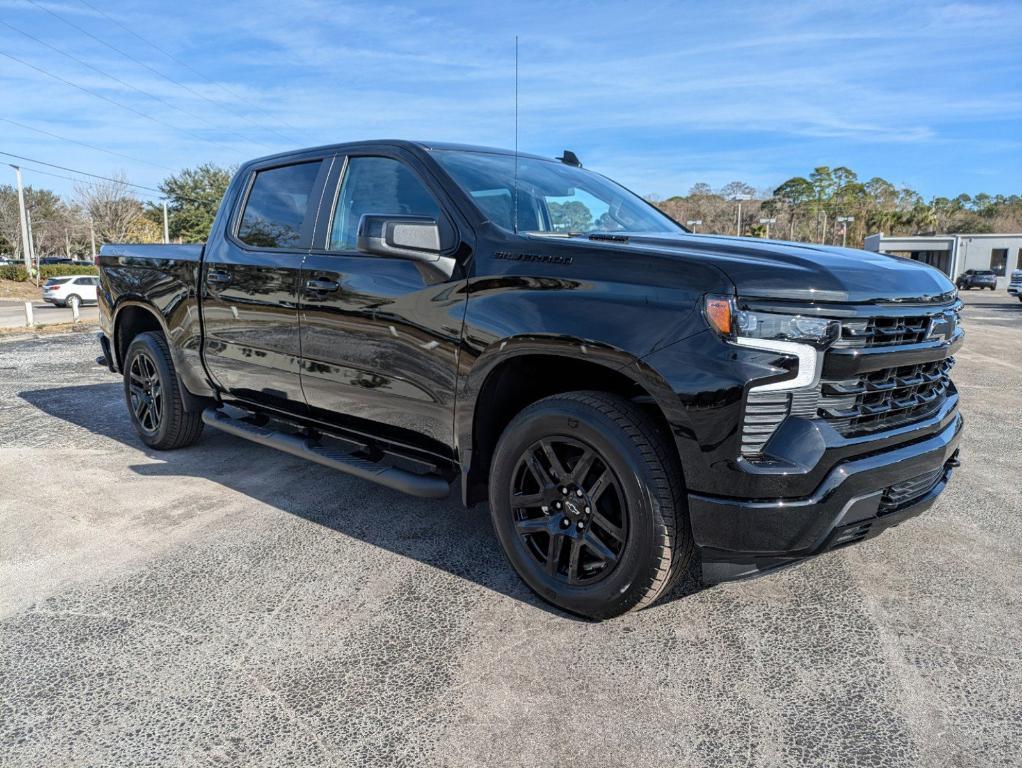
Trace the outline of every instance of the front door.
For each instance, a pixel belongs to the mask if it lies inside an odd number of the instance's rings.
[[[214,238],[216,246],[204,255],[202,281],[204,294],[202,304],[205,339],[204,358],[210,374],[225,393],[238,398],[284,410],[305,410],[300,381],[300,346],[298,311],[302,261],[311,246],[315,219],[330,161],[320,157],[283,165],[253,168],[248,178],[246,190],[223,238]]]
[[[442,222],[443,231],[454,233],[453,219],[441,209],[439,188],[433,187],[407,157],[356,154],[336,164],[323,198],[322,220],[329,222],[317,236],[316,247],[306,258],[301,301],[302,385],[312,416],[436,453],[449,454],[453,441],[453,411],[458,349],[466,301],[458,271],[450,278],[433,267],[405,259],[367,255],[356,249],[356,232],[362,214],[424,215]]]

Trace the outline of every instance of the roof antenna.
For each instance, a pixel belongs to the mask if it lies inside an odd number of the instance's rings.
[[[515,39],[515,80],[514,103],[514,178],[513,201],[513,216],[514,232],[518,234],[518,103],[519,81],[519,66],[518,37],[516,34]]]

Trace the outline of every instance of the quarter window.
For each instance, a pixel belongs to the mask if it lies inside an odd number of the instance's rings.
[[[303,248],[310,246],[310,234],[304,224],[310,209],[310,198],[322,161],[316,161],[261,171],[257,173],[247,200],[238,231],[238,238],[250,246],[270,248]]]
[[[338,196],[328,245],[331,250],[355,250],[358,226],[362,215],[410,215],[427,216],[439,221],[440,211],[434,199],[422,183],[406,166],[394,159],[382,157],[355,157],[349,159]]]

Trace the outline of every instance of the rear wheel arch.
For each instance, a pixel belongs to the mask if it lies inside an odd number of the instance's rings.
[[[581,391],[601,391],[616,395],[638,405],[649,414],[653,423],[668,436],[671,431],[666,416],[647,386],[630,374],[629,362],[621,353],[585,360],[555,348],[517,353],[489,363],[484,372],[477,372],[474,386],[467,387],[467,391],[476,393],[471,406],[463,409],[458,431],[462,446],[469,446],[470,459],[462,464],[463,500],[468,506],[487,499],[491,463],[497,443],[502,433],[515,416],[530,405],[552,395]]]
[[[165,324],[155,309],[148,305],[135,302],[130,302],[118,308],[115,314],[113,326],[114,330],[113,346],[119,370],[123,368],[126,352],[132,341],[140,334],[146,332],[158,332],[167,340],[167,334]]]

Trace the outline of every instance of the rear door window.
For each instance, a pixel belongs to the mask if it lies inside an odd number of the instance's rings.
[[[238,239],[248,245],[260,248],[308,248],[311,241],[311,229],[306,219],[314,212],[319,201],[310,201],[322,161],[315,161],[258,171],[252,184],[237,231]]]

